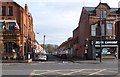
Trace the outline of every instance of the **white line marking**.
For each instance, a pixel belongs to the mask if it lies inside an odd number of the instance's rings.
[[[104,69],[100,70],[96,72],[95,72],[88,75],[95,75],[106,70],[107,69]]]
[[[100,73],[101,72],[107,70],[105,69],[65,69],[63,70],[33,70],[31,74],[29,75],[40,75],[50,73],[57,73],[63,75],[72,75],[72,74],[84,71],[89,70],[96,70],[97,72],[91,73],[88,75],[95,75]],[[62,73],[62,71],[68,71],[70,73]],[[40,72],[39,71],[43,73],[37,73],[35,72]],[[99,70],[100,71],[98,71],[98,70]],[[71,73],[71,71],[72,71],[72,72]]]
[[[106,71],[109,72],[117,73],[119,71]]]
[[[59,70],[34,70],[34,73],[31,74],[34,75],[40,75],[50,73],[58,71]],[[38,71],[45,71],[45,72],[37,74],[35,72],[37,72]]]
[[[48,73],[56,72],[58,70],[49,70],[48,72],[40,73],[39,75],[45,74]]]
[[[65,74],[62,75],[71,75],[71,74],[83,71],[85,70],[83,69],[76,71]]]
[[[33,70],[30,74],[30,76],[33,75],[35,75],[35,70]]]

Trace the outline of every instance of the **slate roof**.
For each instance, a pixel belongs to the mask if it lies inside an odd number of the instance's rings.
[[[96,12],[95,8],[97,7],[84,7],[86,10],[87,12],[88,10],[89,14],[95,14]],[[119,14],[117,13],[118,9],[118,8],[110,8],[110,15],[114,15]]]
[[[85,7],[86,11],[90,12],[88,13],[91,14],[95,14],[96,12],[95,11],[95,7]]]

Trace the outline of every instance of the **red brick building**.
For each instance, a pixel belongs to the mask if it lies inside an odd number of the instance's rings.
[[[116,29],[117,27],[116,32],[116,34],[119,42],[118,43],[119,47],[118,45],[118,59],[120,59],[120,21],[119,19],[116,23]]]
[[[106,3],[99,3],[98,6],[94,7],[83,7],[82,10],[79,22],[78,24],[79,24],[77,28],[73,31],[73,38],[74,42],[73,49],[73,55],[76,57],[78,57],[82,59],[96,59],[96,53],[99,53],[100,51],[100,34],[102,37],[102,50],[104,51],[105,49],[109,49],[113,51],[118,53],[118,47],[119,49],[118,42],[118,37],[117,32],[119,28],[117,27],[120,25],[116,25],[117,22],[116,21],[120,16],[120,14],[118,8],[110,8],[110,6]],[[101,23],[102,22],[100,26],[100,15],[102,19],[102,20]],[[101,7],[101,12],[100,9],[100,5]]]
[[[2,44],[1,42],[2,48],[2,58],[5,59],[13,59],[13,58],[15,59],[19,57],[21,57],[21,59],[28,59],[28,58],[28,54],[32,55],[29,58],[33,57],[32,56],[34,46],[35,36],[35,34],[33,30],[33,19],[31,13],[30,13],[27,5],[26,3],[24,8],[19,5],[18,3],[14,2],[0,2],[0,9],[1,7],[0,14],[0,27],[2,38],[1,37]]]
[[[73,55],[73,51],[72,53],[73,49],[73,38],[71,37],[69,38],[58,47],[57,50],[56,50],[58,55],[65,54],[69,57],[72,57]]]

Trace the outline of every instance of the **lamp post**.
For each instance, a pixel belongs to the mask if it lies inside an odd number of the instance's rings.
[[[100,63],[102,62],[101,58],[102,60],[102,9],[101,0],[100,1]]]

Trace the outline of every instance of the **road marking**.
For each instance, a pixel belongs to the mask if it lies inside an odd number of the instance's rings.
[[[80,72],[86,70],[84,69],[80,69],[82,70],[72,72],[65,74],[62,75],[70,75],[74,73]]]
[[[33,70],[33,72],[29,75],[40,75],[50,73],[55,72],[60,70]],[[35,72],[39,71],[37,72],[41,71],[45,71],[45,72],[37,74]]]
[[[49,71],[42,73],[38,74],[40,75],[48,73],[50,73],[58,71],[59,70],[49,70]]]
[[[65,75],[72,75],[76,73],[80,74],[81,76],[81,74],[84,75],[82,74],[87,75],[106,75],[100,72],[107,71],[107,72],[110,70],[104,69],[63,69],[61,70],[33,70],[30,75],[47,75],[48,74],[49,76],[49,73],[52,73],[56,75],[56,74]],[[116,72],[114,71],[109,71],[114,73]]]
[[[119,71],[107,71],[110,72],[112,72],[115,73]]]
[[[30,73],[30,77],[32,75],[36,75],[34,71],[36,70],[34,70]]]
[[[104,69],[100,70],[96,72],[89,74],[90,75],[96,75],[100,73],[101,72],[105,71],[107,69]]]
[[[38,63],[32,63],[29,65],[38,65]]]

